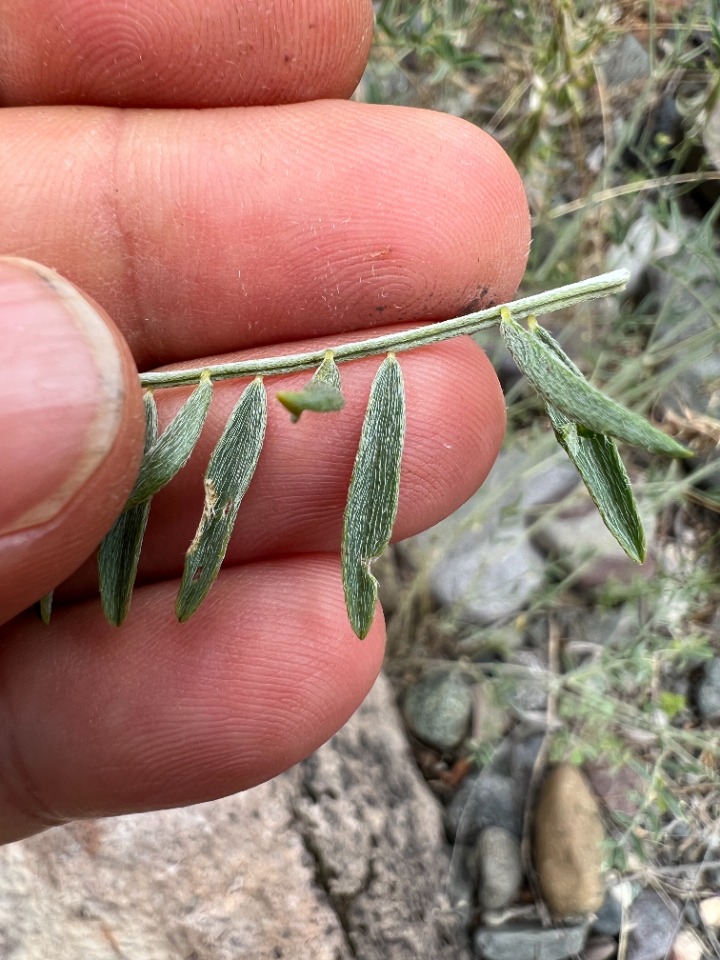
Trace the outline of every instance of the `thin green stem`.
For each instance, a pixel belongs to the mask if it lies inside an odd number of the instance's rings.
[[[335,361],[340,362],[386,353],[410,350],[464,334],[472,334],[496,325],[500,322],[502,308],[507,307],[515,320],[560,310],[585,301],[620,292],[629,280],[628,270],[618,270],[459,317],[413,329],[396,332],[360,341],[324,347],[311,352],[180,370],[141,373],[140,380],[143,387],[156,389],[196,384],[205,370],[213,380],[234,378],[277,375],[317,367],[323,360],[327,350],[331,350]]]

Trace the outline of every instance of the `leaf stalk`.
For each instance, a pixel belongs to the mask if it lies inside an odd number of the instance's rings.
[[[310,352],[178,370],[148,372],[140,375],[141,385],[148,389],[161,389],[197,384],[205,371],[214,380],[248,377],[279,375],[313,368],[321,364],[329,348],[336,363],[392,352],[407,351],[465,334],[473,334],[500,324],[503,309],[509,309],[515,321],[556,311],[590,300],[621,292],[631,276],[627,270],[617,270],[462,316],[412,329],[395,332],[364,340],[322,348]]]

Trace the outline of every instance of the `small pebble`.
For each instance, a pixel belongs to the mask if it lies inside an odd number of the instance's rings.
[[[569,764],[561,764],[550,770],[540,790],[535,817],[534,838],[534,859],[541,891],[551,913],[557,918],[570,918],[599,910],[604,898],[603,855],[604,832],[597,803],[579,770]]]
[[[470,775],[465,779],[446,809],[445,816],[446,829],[450,839],[465,846],[473,845],[482,830],[490,825],[503,827],[520,838],[523,811],[521,798],[517,795],[514,782],[510,777],[484,770],[480,774]]]
[[[583,948],[587,934],[587,926],[550,927],[546,928],[531,923],[520,923],[494,928],[481,928],[476,931],[474,943],[476,957],[480,960],[565,960],[580,953]]]
[[[678,924],[679,911],[674,904],[668,903],[653,890],[646,887],[634,900],[629,911],[629,927],[630,931],[627,941],[628,945],[626,960],[666,960],[675,940]]]
[[[674,942],[670,960],[703,960],[704,956],[704,949],[702,943],[696,934],[690,930],[684,930],[679,933]]]
[[[455,669],[435,669],[423,676],[406,691],[402,706],[403,715],[411,733],[421,742],[442,752],[451,752],[459,746],[469,731],[473,706],[472,680],[464,671]]]
[[[703,672],[703,676],[697,687],[695,696],[698,715],[704,720],[714,720],[720,718],[720,659],[716,658],[706,663]]]
[[[501,827],[491,826],[481,832],[471,858],[478,878],[478,904],[484,910],[501,910],[516,899],[522,879],[522,871],[520,842],[514,835]]]
[[[703,923],[708,927],[714,930],[720,929],[720,896],[714,896],[700,902],[699,907],[699,913]]]
[[[581,960],[612,960],[616,957],[618,949],[618,942],[615,938],[609,937],[592,937],[586,944],[581,956]]]
[[[628,907],[632,899],[632,886],[628,881],[623,881],[610,887],[607,891],[602,905],[598,911],[592,927],[594,933],[612,937],[619,935],[622,924],[623,909]]]

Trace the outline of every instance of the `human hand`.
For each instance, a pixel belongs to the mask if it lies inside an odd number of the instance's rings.
[[[214,0],[148,4],[143,0],[0,0],[0,234],[0,253],[47,263],[106,309],[117,328],[71,286],[42,268],[0,259],[0,333],[3,345],[0,502],[0,841],[11,841],[65,820],[188,804],[241,790],[270,778],[310,753],[338,729],[363,700],[381,667],[385,632],[379,615],[364,643],[354,637],[345,612],[338,558],[344,501],[376,359],[342,365],[345,411],[292,423],[272,395],[305,382],[304,375],[269,380],[270,412],[265,444],[222,571],[206,602],[187,624],[177,624],[173,610],[178,577],[202,507],[202,470],[242,385],[219,383],[203,435],[189,465],[154,502],[130,616],[120,631],[104,623],[88,558],[121,509],[136,475],[144,431],[137,368],[310,349],[389,324],[441,319],[511,298],[522,274],[529,241],[528,212],[519,178],[497,144],[468,123],[435,113],[344,102],[363,73],[373,18],[368,0],[280,0],[270,5]],[[491,467],[503,435],[505,405],[488,359],[468,337],[402,355],[408,418],[396,538],[404,538],[439,521],[473,494]],[[24,608],[68,576],[47,629]],[[157,395],[162,428],[187,393],[163,390]]]

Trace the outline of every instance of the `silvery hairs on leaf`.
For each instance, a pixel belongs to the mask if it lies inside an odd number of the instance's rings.
[[[371,628],[377,601],[377,582],[370,571],[371,562],[382,554],[389,542],[397,511],[401,463],[406,421],[403,379],[399,364],[395,356],[391,353],[379,368],[372,385],[349,489],[344,521],[342,544],[342,572],[347,610],[352,627],[358,637],[363,640]]]
[[[343,409],[345,401],[341,391],[341,380],[339,371],[332,351],[327,351],[320,366],[308,384],[301,391],[279,391],[276,396],[280,403],[290,412],[292,421],[297,422],[304,411],[323,412],[334,412]]]
[[[107,619],[113,626],[120,626],[128,615],[144,535],[147,525],[151,502],[148,498],[123,512],[103,540],[98,553],[99,584],[102,608]],[[146,425],[145,452],[150,451],[157,440],[158,426],[157,408],[152,393],[148,390],[144,396]]]
[[[628,476],[614,441],[608,437],[578,426],[550,403],[546,408],[557,439],[577,469],[606,526],[629,557],[639,564],[645,561],[647,549],[644,531]]]
[[[138,476],[125,508],[132,507],[154,495],[171,480],[188,461],[196,444],[205,421],[212,397],[212,383],[209,373],[204,372],[198,385],[157,440],[144,455]]]
[[[204,480],[205,498],[202,516],[196,534],[186,554],[183,576],[176,603],[176,613],[179,621],[185,621],[193,614],[205,597],[216,577],[225,556],[240,505],[255,471],[264,439],[267,419],[267,398],[262,378],[256,378],[242,393],[211,456]]]
[[[629,557],[640,564],[645,560],[647,548],[644,530],[630,482],[616,445],[611,438],[579,426],[549,402],[546,407],[556,438],[577,469],[606,526]],[[584,379],[583,374],[548,331],[531,318],[531,329],[551,352],[577,377]]]
[[[649,423],[642,417],[612,400],[590,385],[574,364],[568,365],[558,354],[560,347],[536,321],[527,329],[514,321],[509,310],[503,309],[500,328],[505,344],[522,373],[528,378],[545,402],[553,405],[572,421],[598,434],[607,435],[654,452],[676,457],[688,457],[691,453],[672,438]]]

